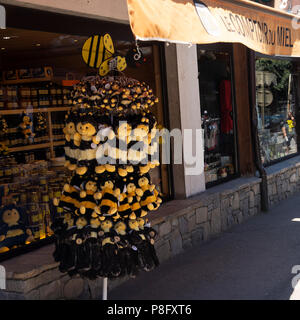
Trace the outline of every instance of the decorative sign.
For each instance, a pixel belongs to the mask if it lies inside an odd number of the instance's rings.
[[[253,2],[245,1],[203,0],[205,1],[187,0],[180,0],[176,1],[170,0],[154,0],[150,1],[146,0],[135,1],[131,0],[127,0],[128,5],[131,28],[137,39],[144,40],[157,40],[182,43],[196,43],[201,44],[221,42],[239,42],[256,51],[269,55],[279,55],[300,57],[300,32],[293,27],[293,21],[294,17],[283,12],[277,12],[267,6],[262,6]]]
[[[99,74],[104,77],[109,71],[114,70],[123,71],[127,66],[125,57],[115,55],[114,45],[111,36],[108,34],[103,35],[105,36],[96,35],[89,37],[85,42],[82,48],[82,55],[83,59],[88,66],[95,68],[99,68]]]

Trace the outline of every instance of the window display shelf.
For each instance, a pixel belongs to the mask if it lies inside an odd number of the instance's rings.
[[[63,106],[61,107],[57,107],[41,108],[23,109],[0,110],[0,115],[12,115],[21,114],[24,112],[29,113],[48,112],[52,112],[67,111],[71,109],[71,106]]]
[[[42,82],[46,82],[53,81],[52,77],[44,77],[40,78],[36,78],[22,79],[9,80],[5,80],[1,81],[1,84],[6,85],[20,84],[31,83]]]
[[[53,142],[53,146],[61,146],[65,144],[65,140],[61,140],[59,141],[55,141]]]
[[[36,144],[28,145],[24,146],[9,148],[9,151],[12,152],[29,151],[29,150],[40,149],[47,148],[51,147],[51,143],[49,142],[50,143]]]

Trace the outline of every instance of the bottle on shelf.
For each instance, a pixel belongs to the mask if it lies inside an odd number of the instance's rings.
[[[5,109],[5,87],[0,87],[0,109]]]
[[[49,90],[48,86],[43,85],[41,86],[40,86],[38,90],[39,102],[39,106],[40,108],[49,107],[50,105],[49,94]]]

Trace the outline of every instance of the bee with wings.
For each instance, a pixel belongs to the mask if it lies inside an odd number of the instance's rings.
[[[123,71],[127,66],[125,57],[118,56],[115,53],[113,42],[111,37],[108,33],[103,36],[97,35],[92,36],[86,40],[82,48],[82,56],[85,63],[91,67],[95,68],[99,68],[99,74],[104,77],[108,72],[112,70]]]

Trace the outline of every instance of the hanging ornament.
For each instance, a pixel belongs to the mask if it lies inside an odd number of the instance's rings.
[[[143,54],[138,45],[137,40],[136,42],[136,47],[131,48],[127,53],[126,56],[126,61],[128,66],[130,67],[137,68],[141,66],[142,64],[146,62],[146,59]]]
[[[60,272],[68,272],[70,276],[75,274],[92,279],[99,277],[117,278],[127,275],[135,277],[140,270],[149,271],[158,266],[159,262],[154,249],[154,244],[157,233],[148,223],[145,216],[151,211],[157,210],[162,202],[159,192],[151,181],[149,171],[159,165],[158,156],[157,121],[148,108],[159,102],[152,90],[146,83],[123,76],[92,76],[84,78],[74,88],[71,94],[73,101],[73,109],[66,115],[65,140],[66,167],[72,172],[72,176],[64,187],[61,197],[53,199],[57,210],[52,226],[56,239],[54,257],[59,263]],[[88,38],[83,49],[84,61],[95,61],[96,57],[87,55],[88,48],[94,48],[93,43],[103,44],[102,55],[113,59],[114,49],[109,36]]]
[[[109,34],[105,34],[104,36],[96,35],[91,37],[87,39],[83,46],[82,51],[82,56],[85,63],[94,68],[99,68],[99,75],[104,76],[111,71],[123,71],[127,67],[125,58],[115,54],[113,42]]]

